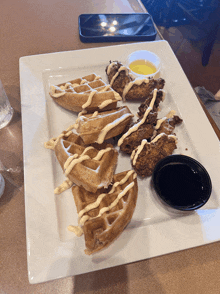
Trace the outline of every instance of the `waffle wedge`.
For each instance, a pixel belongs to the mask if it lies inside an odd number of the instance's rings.
[[[96,115],[92,114],[88,114],[80,116],[77,121],[77,125],[76,130],[79,136],[81,137],[85,144],[89,144],[94,143],[102,144],[106,140],[113,137],[117,136],[123,132],[125,128],[130,122],[133,115],[128,108],[129,107],[124,106],[113,110],[102,112],[96,113]]]
[[[76,185],[84,187],[87,191],[94,192],[101,188],[107,188],[111,182],[114,172],[117,163],[118,153],[115,148],[109,147],[101,150],[97,150],[97,149],[91,146],[87,147],[82,146],[69,141],[64,140],[63,138],[59,138],[54,150],[57,158],[65,174],[71,182],[75,183]]]
[[[86,248],[85,253],[89,255],[94,253],[108,246],[120,235],[131,219],[136,205],[138,190],[136,173],[132,170],[113,175],[112,185],[108,190],[102,191],[99,190],[95,193],[90,193],[81,187],[75,186],[72,189],[73,194],[79,218],[79,223],[82,227],[84,235]]]
[[[100,77],[94,73],[83,77],[75,79],[68,82],[57,85],[51,85],[49,94],[53,99],[58,104],[66,109],[70,110],[74,112],[80,112],[83,110],[89,113],[96,111],[103,111],[116,108],[117,104],[117,101],[121,99],[120,95],[113,90],[110,85],[107,85]]]

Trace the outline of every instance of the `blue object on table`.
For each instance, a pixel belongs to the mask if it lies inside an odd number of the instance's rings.
[[[79,30],[80,40],[87,43],[98,42],[110,42],[151,41],[155,40],[157,32],[150,14],[146,13],[133,13],[129,14],[81,14],[78,19],[79,23]]]

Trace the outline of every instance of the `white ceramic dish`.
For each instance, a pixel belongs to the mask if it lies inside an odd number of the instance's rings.
[[[37,283],[129,263],[213,242],[220,239],[220,183],[218,179],[220,168],[219,142],[174,54],[166,41],[157,41],[105,47],[24,57],[20,58],[20,75],[23,139],[24,153],[26,226],[27,244],[28,274],[30,283]],[[79,238],[67,230],[68,224],[77,224],[77,216],[73,198],[69,190],[58,196],[54,195],[53,191],[64,179],[61,169],[52,151],[44,148],[43,143],[52,137],[58,135],[75,121],[77,115],[61,108],[53,102],[48,93],[50,83],[57,84],[84,75],[94,72],[106,79],[105,68],[110,60],[118,60],[124,63],[128,55],[137,50],[148,50],[156,53],[161,58],[161,75],[166,81],[165,89],[167,93],[165,101],[161,105],[160,118],[173,108],[183,119],[183,124],[175,129],[179,140],[178,149],[174,152],[189,155],[200,161],[207,169],[211,177],[213,185],[213,191],[210,199],[206,205],[201,209],[192,213],[181,213],[165,208],[158,200],[152,188],[150,179],[138,180],[139,190],[137,206],[131,222],[120,237],[107,249],[92,256],[85,256],[84,251],[84,237]],[[118,167],[116,172],[131,168],[129,157],[120,155]],[[133,112],[137,111],[138,103],[126,103]]]

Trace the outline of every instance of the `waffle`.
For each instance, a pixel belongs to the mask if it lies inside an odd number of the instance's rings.
[[[107,147],[106,149],[98,150],[92,146],[86,147],[77,144],[70,141],[64,140],[63,138],[59,138],[55,146],[55,153],[58,160],[65,174],[71,182],[83,187],[88,191],[95,193],[97,189],[106,188],[110,185],[114,172],[117,163],[118,153],[115,149],[111,147]]]
[[[85,144],[89,144],[97,142],[98,144],[102,144],[106,140],[113,137],[117,136],[123,132],[125,128],[130,122],[133,115],[128,108],[129,107],[124,106],[111,111],[107,111],[99,113],[82,115],[78,118],[76,130],[79,136],[81,137]]]
[[[117,101],[121,100],[121,96],[117,93],[98,76],[94,73],[83,77],[75,79],[68,82],[57,85],[51,85],[49,94],[53,99],[58,104],[66,109],[76,112],[80,112],[83,110],[89,113],[99,110],[99,111],[103,111],[111,109],[115,109],[117,106]]]
[[[79,218],[79,223],[82,227],[84,235],[86,248],[85,253],[89,255],[94,253],[108,246],[120,235],[131,219],[136,205],[138,189],[137,183],[136,174],[132,169],[131,171],[127,171],[114,175],[112,185],[107,192],[98,190],[96,193],[90,193],[81,187],[75,186],[72,189],[73,194]]]

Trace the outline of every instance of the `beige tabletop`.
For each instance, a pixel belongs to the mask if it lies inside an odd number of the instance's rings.
[[[1,0],[0,35],[0,77],[15,112],[13,119],[10,125],[0,131],[0,159],[7,168],[11,168],[13,172],[8,175],[12,177],[13,182],[6,179],[6,186],[4,194],[0,200],[0,294],[27,293],[66,293],[174,293],[220,293],[220,249],[219,242],[134,263],[94,272],[64,278],[33,285],[29,284],[28,279],[26,243],[24,190],[23,177],[23,161],[22,130],[19,76],[19,58],[23,56],[80,49],[94,47],[108,46],[109,44],[100,43],[94,44],[84,44],[79,40],[78,31],[78,16],[82,13],[95,13],[104,12],[109,13],[144,12],[144,8],[136,0],[108,0],[104,1],[96,0],[87,1],[83,0]]]

